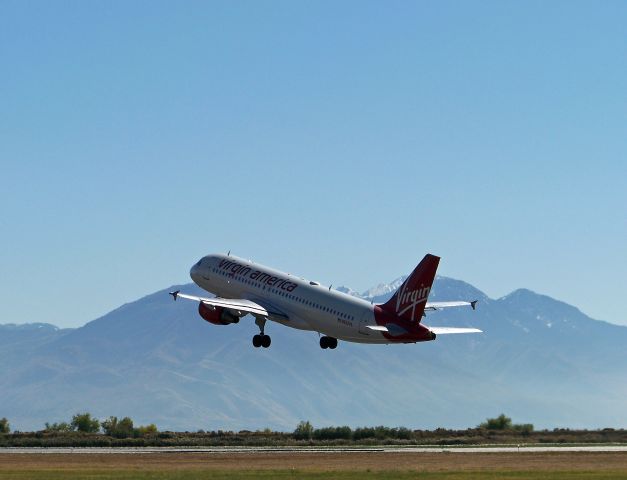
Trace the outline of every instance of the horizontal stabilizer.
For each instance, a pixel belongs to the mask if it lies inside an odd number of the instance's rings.
[[[440,310],[446,308],[456,307],[469,306],[474,310],[476,309],[477,300],[469,302],[470,301],[457,301],[435,302],[427,302],[426,307],[425,305],[425,310],[429,311]]]
[[[388,328],[384,326],[378,325],[372,325],[370,326],[366,326],[366,328],[367,328],[374,331],[388,332]]]
[[[368,329],[381,332],[384,332],[394,336],[398,336],[403,335],[409,333],[406,329],[399,325],[393,323],[389,323],[384,326],[378,325],[365,326]]]
[[[483,333],[482,330],[475,328],[468,328],[446,327],[429,327],[431,331],[437,335],[446,334],[452,334],[473,333]]]

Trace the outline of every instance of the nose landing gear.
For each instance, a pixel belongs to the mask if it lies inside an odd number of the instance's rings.
[[[335,349],[337,346],[338,342],[336,338],[326,336],[322,336],[320,339],[320,347],[323,349]]]

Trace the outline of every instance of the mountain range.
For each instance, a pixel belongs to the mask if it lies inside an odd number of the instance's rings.
[[[88,411],[100,419],[111,415],[132,417],[137,424],[156,423],[161,430],[232,430],[268,428],[291,431],[300,420],[309,420],[316,426],[339,425],[386,425],[423,429],[472,427],[504,411],[518,423],[532,423],[541,428],[627,427],[627,328],[589,318],[573,306],[523,288],[494,300],[466,282],[438,276],[429,300],[479,300],[477,311],[458,309],[429,314],[423,322],[435,326],[477,326],[483,334],[439,336],[434,342],[406,345],[364,345],[341,342],[336,350],[320,350],[317,334],[268,324],[266,331],[273,337],[270,349],[253,349],[250,339],[258,330],[249,316],[236,325],[214,326],[201,320],[192,302],[173,302],[167,291],[177,289],[194,294],[203,294],[194,284],[176,285],[127,304],[77,329],[61,329],[49,324],[0,325],[0,417],[7,417],[15,430],[38,430],[47,422],[66,421],[79,411]],[[337,289],[376,302],[386,301],[403,278],[359,294],[347,288]]]

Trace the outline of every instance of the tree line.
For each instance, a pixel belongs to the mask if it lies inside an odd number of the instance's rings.
[[[359,441],[365,439],[369,439],[384,440],[388,439],[401,440],[411,440],[415,436],[414,431],[404,427],[391,428],[383,426],[369,427],[359,427],[352,430],[349,426],[314,428],[310,421],[301,421],[297,426],[293,433],[293,437],[298,440],[334,440],[338,439]],[[478,429],[497,431],[509,431],[519,433],[525,435],[534,431],[534,426],[531,424],[514,424],[511,418],[503,414],[493,418],[489,418],[484,422],[477,426]]]
[[[590,443],[627,443],[627,430],[619,429],[580,430],[560,429],[535,431],[532,424],[515,424],[504,414],[488,419],[475,427],[459,430],[439,428],[432,430],[417,430],[404,427],[369,426],[353,428],[346,426],[330,426],[315,428],[309,420],[298,423],[293,431],[275,431],[268,429],[253,431],[211,431],[199,430],[192,432],[159,431],[155,425],[136,426],[130,417],[109,417],[103,420],[98,420],[88,413],[78,413],[66,422],[46,423],[43,429],[33,432],[12,432],[7,418],[0,419],[0,447],[130,447],[187,446],[210,447],[222,446],[255,447],[309,445],[331,446],[350,445],[461,445],[491,444]]]
[[[392,428],[383,426],[369,427],[360,427],[353,429],[348,426],[314,428],[312,424],[308,421],[301,421],[292,434],[294,439],[299,440],[334,440],[338,439],[359,441],[365,439],[375,439],[380,440],[391,439],[410,440],[413,435],[413,431],[404,427]]]
[[[69,422],[49,423],[45,423],[45,428],[41,431],[44,433],[49,433],[68,434],[74,432],[79,432],[93,434],[101,433],[116,438],[136,438],[144,436],[157,434],[158,430],[155,424],[135,427],[133,420],[129,417],[117,418],[119,417],[113,416],[101,421],[94,417],[88,412],[75,414]],[[0,434],[9,434],[11,431],[9,422],[5,417],[0,420]]]
[[[129,417],[118,418],[113,416],[101,421],[94,417],[88,412],[75,414],[70,422],[46,423],[43,432],[52,433],[68,433],[72,432],[99,433],[116,438],[135,438],[143,436],[157,434],[158,430],[155,424],[135,427],[133,420]],[[383,426],[352,428],[348,426],[336,426],[316,428],[308,421],[301,421],[291,435],[296,440],[350,440],[375,439],[380,440],[389,439],[408,440],[412,439],[413,431],[404,427],[391,428]],[[512,419],[503,414],[493,418],[489,418],[478,426],[478,428],[489,430],[512,431],[527,434],[533,432],[534,428],[532,424],[513,424]],[[10,424],[6,418],[1,418],[0,423],[0,434],[10,434]]]

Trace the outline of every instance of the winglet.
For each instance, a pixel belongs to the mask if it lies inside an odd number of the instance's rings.
[[[471,301],[470,304],[473,310],[476,310],[476,305],[478,301],[479,300],[474,300],[476,301]]]
[[[176,301],[179,293],[181,291],[179,290],[175,290],[177,291],[169,292],[169,294],[173,297],[174,301]]]

